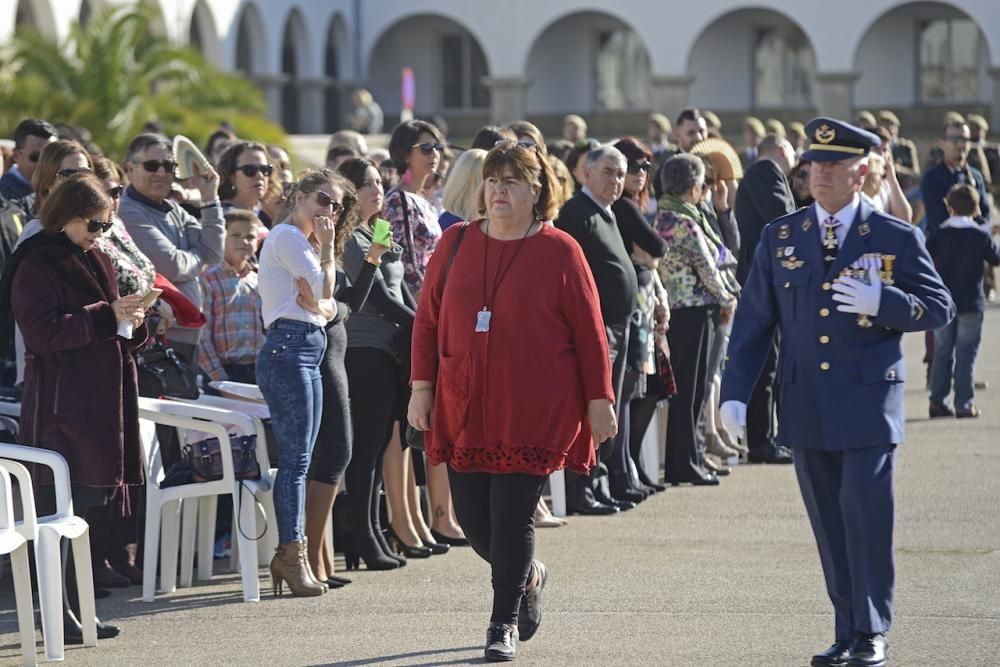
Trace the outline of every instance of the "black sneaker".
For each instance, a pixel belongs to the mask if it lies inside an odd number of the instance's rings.
[[[547,569],[541,561],[533,560],[532,565],[538,576],[538,584],[532,589],[524,593],[521,600],[518,613],[518,631],[520,640],[527,641],[531,639],[537,631],[542,617],[542,593],[547,580]]]
[[[484,656],[486,661],[490,662],[509,661],[514,660],[516,656],[518,637],[517,627],[509,624],[491,623],[488,629]]]

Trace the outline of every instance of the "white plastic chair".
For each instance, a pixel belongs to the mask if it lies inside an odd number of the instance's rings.
[[[244,400],[203,394],[197,399],[171,399],[177,402],[218,408],[242,414],[252,421],[254,428],[251,432],[257,434],[257,455],[262,474],[266,474],[272,485],[278,468],[270,468],[268,442],[263,420],[270,416],[268,405],[252,400]],[[197,512],[198,534],[196,542],[199,555],[198,580],[206,580],[211,577],[213,540],[218,499],[205,497],[198,500]],[[278,535],[276,525],[271,525],[257,542],[258,562],[268,562],[278,546]],[[261,506],[265,517],[276,517],[271,486],[257,493],[257,499]],[[181,586],[191,585],[187,556],[183,550],[191,542],[185,537],[182,542]],[[182,521],[183,530],[187,536],[188,527],[193,521],[195,508],[185,504]],[[232,570],[239,570],[239,541],[232,541],[231,566]],[[225,383],[245,387],[248,391],[256,386],[237,383]]]
[[[237,530],[236,538],[241,543],[240,556],[244,601],[259,601],[258,559],[256,548],[249,537],[250,533],[258,534],[255,495],[270,488],[271,479],[262,466],[262,480],[236,480],[227,431],[224,425],[233,423],[249,433],[254,431],[252,420],[241,414],[210,407],[164,400],[139,398],[140,430],[147,476],[147,498],[143,593],[143,600],[149,602],[155,599],[155,571],[158,546],[160,553],[161,592],[176,591],[179,530],[179,512],[182,502],[210,498],[204,506],[210,508],[218,495],[232,494],[234,522],[243,527],[246,537]],[[165,477],[155,428],[157,424],[182,429],[201,431],[219,439],[221,446],[222,476],[220,480],[161,488],[160,484]],[[193,525],[185,534],[185,550],[188,544],[193,548]],[[201,554],[212,554],[210,542]],[[208,557],[209,575],[212,560]],[[203,555],[199,571],[206,560]],[[242,484],[246,491],[239,492]]]
[[[64,659],[62,559],[61,538],[69,538],[73,553],[84,646],[97,646],[96,615],[89,535],[89,527],[85,520],[73,514],[69,470],[65,459],[58,453],[40,448],[0,443],[0,462],[18,481],[24,519],[16,524],[16,529],[24,539],[32,541],[35,554],[42,627],[47,661],[60,661]],[[45,466],[51,469],[55,486],[56,502],[56,514],[37,517],[30,473],[21,461]]]
[[[0,464],[0,554],[8,554],[10,558],[23,660],[23,665],[33,667],[37,664],[35,648],[32,593],[30,586],[30,576],[27,549],[27,540],[17,531],[14,519],[12,491],[12,486],[8,470]]]

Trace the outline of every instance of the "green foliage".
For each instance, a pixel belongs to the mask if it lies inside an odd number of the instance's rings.
[[[149,27],[156,17],[149,7],[139,4],[112,8],[94,15],[85,28],[75,24],[66,41],[60,44],[32,30],[21,29],[0,56],[0,136],[11,137],[18,122],[29,115],[88,129],[96,142],[110,156],[121,158],[129,141],[149,120],[159,121],[169,134],[182,133],[201,145],[223,118],[235,126],[240,135],[261,141],[283,143],[285,139],[282,129],[265,118],[266,104],[259,90],[248,79],[219,71],[205,61],[196,51],[171,45],[165,38],[154,35]]]

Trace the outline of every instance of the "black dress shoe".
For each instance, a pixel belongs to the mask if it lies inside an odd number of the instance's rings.
[[[646,494],[643,493],[632,488],[624,488],[622,489],[612,489],[612,499],[619,501],[627,501],[636,504],[640,503],[646,499]]]
[[[748,455],[748,462],[753,463],[784,464],[789,464],[793,462],[792,451],[786,447],[779,445],[772,445],[763,450],[751,450]]]
[[[884,667],[888,662],[888,642],[883,634],[865,634],[857,635],[850,648],[850,656],[847,664],[853,667]]]
[[[619,512],[619,507],[604,504],[597,501],[591,497],[586,497],[574,505],[567,507],[568,513],[573,513],[581,515],[594,515],[596,516],[613,514]]]
[[[950,407],[944,404],[931,401],[929,404],[929,418],[932,419],[946,417],[955,417],[955,412]]]
[[[491,623],[488,629],[486,644],[484,654],[485,660],[489,662],[510,661],[515,659],[516,655],[518,639],[518,631],[516,626],[508,624]]]
[[[717,486],[720,482],[718,476],[712,473],[707,472],[702,475],[683,480],[667,480],[674,486],[678,486],[683,483],[689,483],[695,486]]]
[[[843,640],[845,641],[837,641],[826,650],[813,656],[810,663],[811,667],[843,667],[847,665],[850,657],[850,651],[851,641]]]
[[[83,630],[75,614],[69,610],[64,610],[64,644],[69,645],[79,645],[83,644]],[[116,626],[104,623],[100,619],[96,619],[96,627],[98,639],[108,639],[116,637],[120,634],[120,629]]]
[[[605,494],[601,488],[594,491],[594,498],[599,502],[603,504],[615,507],[622,511],[626,511],[635,507],[636,503],[631,501],[623,500],[618,500],[617,498]]]

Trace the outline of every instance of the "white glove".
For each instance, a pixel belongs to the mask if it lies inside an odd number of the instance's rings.
[[[871,316],[877,316],[880,306],[882,283],[879,271],[875,266],[869,266],[868,270],[869,284],[844,276],[838,277],[831,288],[835,293],[831,298],[841,304],[836,307],[839,312],[854,313]]]
[[[725,429],[731,435],[745,442],[745,431],[747,406],[744,402],[730,400],[722,403],[720,409],[720,415]]]

